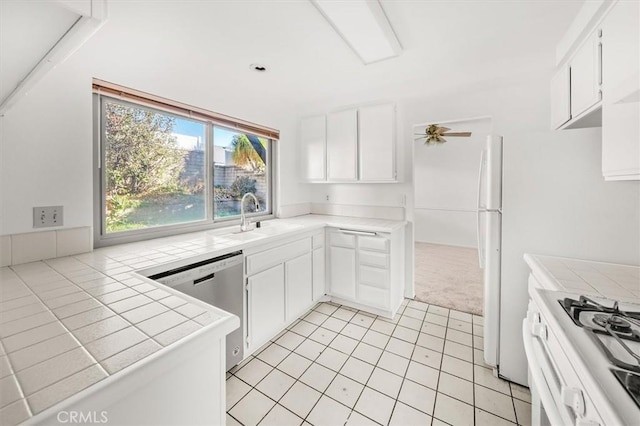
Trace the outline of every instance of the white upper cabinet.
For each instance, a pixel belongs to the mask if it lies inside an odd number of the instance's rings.
[[[561,126],[571,119],[570,88],[570,70],[569,66],[564,66],[559,69],[551,80],[551,116],[552,128],[557,128]]]
[[[602,44],[600,40],[600,35],[601,31],[597,29],[586,39],[570,61],[571,85],[571,117],[575,119],[586,113],[601,101],[602,95],[601,88]]]
[[[300,148],[301,180],[309,182],[397,182],[396,160],[397,156],[396,135],[396,109],[393,103],[384,104],[367,105],[331,112],[327,114],[303,118],[300,124]]]
[[[301,135],[300,148],[302,170],[301,171],[302,179],[308,181],[319,181],[326,180],[326,120],[325,115],[302,118],[300,131]]]
[[[602,173],[606,180],[640,180],[640,3],[636,1],[620,1],[585,3],[579,14],[580,20],[574,22],[557,48],[562,53],[558,58],[559,67],[551,82],[551,117],[553,129],[567,129],[602,126]],[[567,68],[569,72],[569,104],[570,112],[567,120]]]
[[[349,109],[331,113],[327,115],[327,135],[326,139],[327,151],[327,180],[332,181],[356,181],[358,177],[357,168],[357,109]]]
[[[603,57],[602,165],[603,174],[606,180],[640,180],[640,28],[640,4],[636,2],[627,2],[619,1],[606,17],[603,24],[603,43],[606,47],[606,53]]]
[[[360,181],[396,181],[395,158],[395,107],[392,103],[359,107],[358,113],[359,147]]]

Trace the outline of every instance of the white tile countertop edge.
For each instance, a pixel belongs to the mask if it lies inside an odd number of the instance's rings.
[[[95,295],[82,285],[79,277],[74,278],[64,275],[64,262],[81,262],[84,270],[92,269],[95,275],[113,281],[109,284],[125,284],[120,290],[133,289],[145,284],[154,286],[155,290],[142,291],[124,299],[140,296],[159,289],[220,317],[210,324],[199,324],[200,328],[191,332],[171,343],[163,344],[160,349],[105,377],[72,395],[35,414],[29,410],[29,420],[34,420],[52,410],[57,410],[84,395],[98,391],[124,375],[176,349],[203,334],[226,335],[238,326],[239,321],[237,317],[140,275],[138,271],[153,269],[160,270],[190,263],[199,259],[213,257],[239,250],[244,250],[276,242],[299,233],[322,229],[328,226],[375,232],[391,232],[404,226],[406,222],[402,221],[319,215],[306,215],[285,219],[276,219],[263,222],[264,228],[241,234],[241,239],[253,232],[261,233],[262,237],[247,241],[236,238],[238,226],[167,237],[97,249],[88,253],[1,268],[0,270],[11,270],[38,301],[45,306],[46,312],[53,314],[55,309],[51,308],[16,271],[27,271],[31,268],[47,268],[70,284],[78,287],[77,293],[85,292],[89,300],[98,301],[100,306],[113,310],[116,316],[126,320],[122,315],[128,311],[118,312],[101,299],[105,294]],[[79,348],[84,349],[97,366],[103,367],[102,360],[98,360],[85,349],[85,345],[78,340]],[[62,323],[62,319],[58,317],[56,321],[77,340],[76,335]],[[136,322],[131,321],[129,326],[141,331]],[[26,402],[27,398],[21,388],[22,400]],[[166,312],[172,312],[174,307],[168,306]],[[194,322],[195,318],[187,317],[187,322]],[[141,341],[153,340],[153,336],[148,336],[147,340]],[[159,301],[153,298],[152,304]]]
[[[560,257],[529,254],[524,254],[524,260],[531,269],[533,275],[543,288],[549,290],[568,292],[601,297],[622,301],[640,303],[640,266],[619,264]]]
[[[176,344],[169,345],[151,354],[122,370],[123,374],[117,374],[111,375],[101,380],[73,395],[63,400],[28,419],[25,423],[32,424],[39,424],[43,420],[47,420],[55,417],[57,413],[73,407],[79,402],[90,396],[100,393],[109,392],[109,388],[116,382],[120,381],[126,376],[130,376],[152,364],[157,364],[161,362],[165,362],[167,357],[175,355],[188,345],[201,344],[203,339],[210,341],[211,338],[219,338],[219,336],[228,334],[237,328],[240,325],[238,317],[233,315],[228,315],[209,325],[195,331],[179,340]],[[102,401],[119,399],[121,395],[115,394],[112,392],[107,400],[102,394]],[[167,369],[166,365],[160,368]]]

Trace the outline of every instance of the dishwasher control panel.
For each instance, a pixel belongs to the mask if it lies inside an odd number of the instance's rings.
[[[233,252],[233,253],[202,261],[150,276],[149,278],[172,287],[179,284],[187,282],[194,282],[223,270],[243,263],[243,259],[242,252]]]

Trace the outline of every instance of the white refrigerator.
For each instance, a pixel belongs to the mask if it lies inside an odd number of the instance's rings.
[[[487,364],[495,367],[499,366],[500,295],[501,275],[501,239],[502,217],[502,137],[495,135],[488,135],[486,145],[481,154],[478,180],[477,227],[478,252],[480,267],[483,271],[484,297],[484,359]]]

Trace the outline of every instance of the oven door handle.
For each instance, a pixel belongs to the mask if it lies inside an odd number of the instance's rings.
[[[524,347],[528,362],[532,381],[529,386],[536,386],[543,406],[551,425],[561,425],[565,424],[556,406],[542,373],[542,369],[536,358],[533,339],[534,339],[528,320],[525,318],[523,321],[522,331]]]

